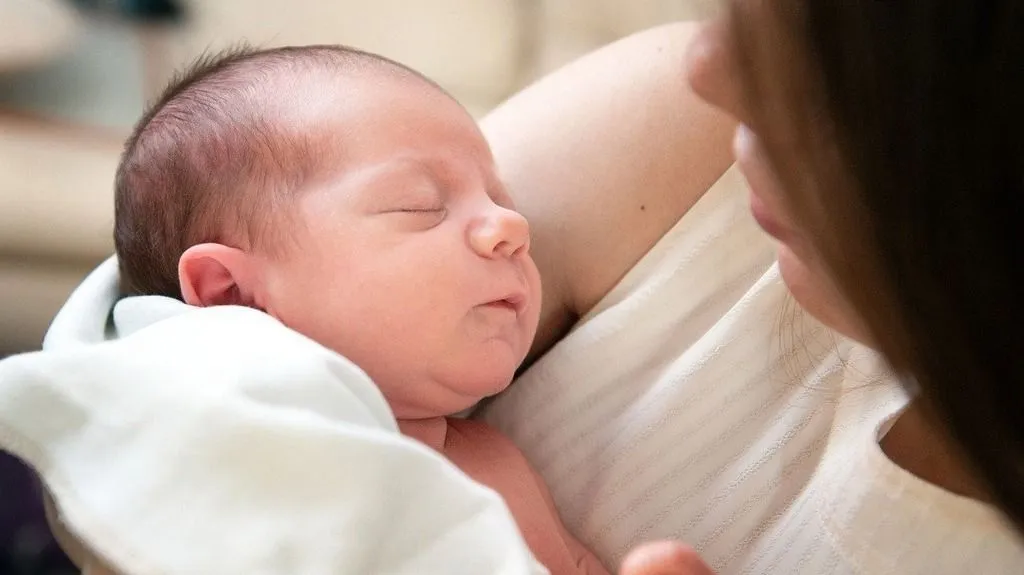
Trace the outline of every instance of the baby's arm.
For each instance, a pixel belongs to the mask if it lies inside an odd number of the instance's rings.
[[[559,514],[546,484],[542,477],[530,466],[529,470],[543,498],[547,511],[554,517],[560,531],[561,536],[579,568],[579,573],[584,573],[588,575],[608,575],[608,571],[592,552],[572,535],[565,526]],[[637,575],[643,575],[643,573],[637,573]]]
[[[482,422],[470,420],[449,419],[443,454],[471,478],[501,495],[534,555],[554,575],[607,575],[608,571],[595,557],[568,532],[559,515],[546,485],[517,446],[496,429]]]
[[[697,553],[690,548],[677,542],[661,541],[642,545],[632,550],[625,559],[619,572],[620,575],[715,575],[702,561]],[[594,554],[568,531],[561,520],[549,491],[542,477],[531,466],[530,471],[543,497],[548,510],[555,517],[564,541],[575,559],[580,571],[589,575],[608,574],[607,570]]]

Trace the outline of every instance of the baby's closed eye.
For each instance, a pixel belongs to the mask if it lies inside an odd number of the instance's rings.
[[[386,216],[392,216],[407,220],[417,228],[431,228],[441,223],[447,217],[447,206],[435,193],[433,198],[422,197],[405,199],[389,203],[388,207],[384,208],[381,213]]]
[[[369,203],[370,212],[386,215],[393,214],[434,214],[446,212],[447,207],[443,197],[436,189],[426,188],[428,189],[393,189],[378,193]]]
[[[423,183],[400,185],[390,187],[379,194],[378,200],[383,212],[414,213],[429,213],[445,211],[446,207],[443,195],[438,187],[432,183]]]
[[[388,213],[401,213],[424,214],[431,214],[439,212],[445,212],[447,209],[443,202],[436,202],[428,205],[418,204],[403,205],[396,208],[387,210]]]

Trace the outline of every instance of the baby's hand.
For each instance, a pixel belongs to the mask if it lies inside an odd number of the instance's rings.
[[[622,564],[619,575],[714,575],[710,568],[703,562],[694,550],[680,543],[671,541],[663,541],[641,545],[628,554]]]

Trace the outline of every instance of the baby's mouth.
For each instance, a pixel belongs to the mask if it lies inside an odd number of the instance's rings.
[[[504,309],[518,314],[525,308],[526,298],[523,294],[510,294],[512,295],[486,303],[484,306],[497,309]]]

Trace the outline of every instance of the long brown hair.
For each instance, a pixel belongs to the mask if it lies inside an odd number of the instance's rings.
[[[1024,239],[1024,3],[1018,0],[775,0],[771,10],[749,13],[758,3],[734,3],[731,15],[751,106],[762,126],[756,126],[787,188],[794,210],[811,235],[829,272],[865,324],[875,344],[904,378],[915,382],[928,409],[964,451],[974,470],[1004,512],[1024,531],[1024,294],[1018,276]]]

